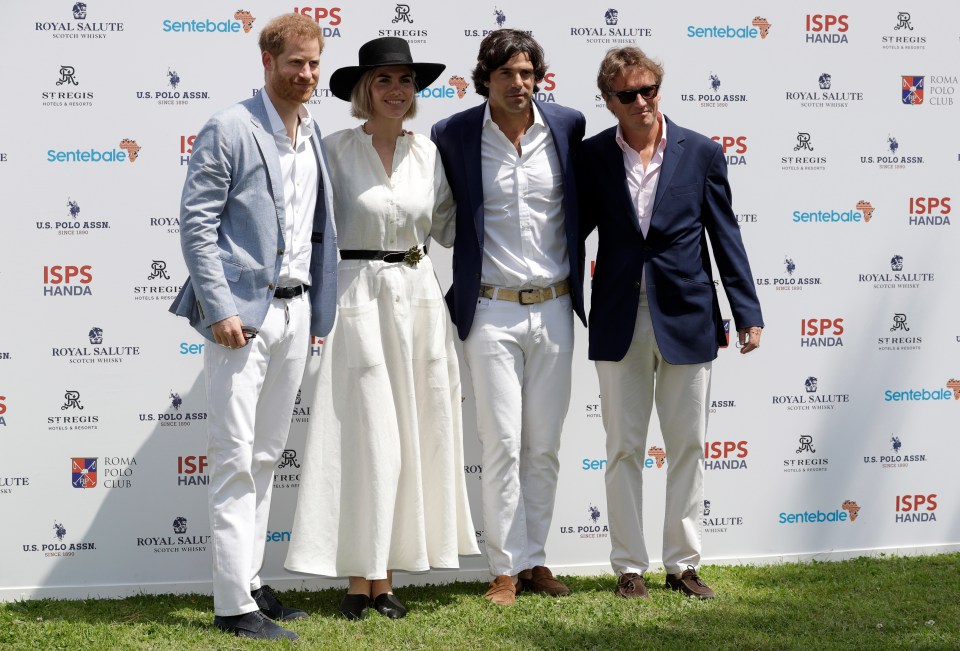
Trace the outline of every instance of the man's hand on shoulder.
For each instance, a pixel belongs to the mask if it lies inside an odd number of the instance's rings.
[[[739,329],[738,333],[740,349],[741,354],[745,354],[750,352],[759,347],[761,338],[762,328],[754,326],[754,327]]]
[[[214,323],[211,327],[214,338],[216,343],[232,349],[242,348],[246,343],[244,335],[242,331],[242,323],[240,317],[235,315]]]

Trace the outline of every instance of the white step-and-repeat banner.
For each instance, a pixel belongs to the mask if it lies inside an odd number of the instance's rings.
[[[535,0],[450,4],[439,0],[367,0],[305,6],[275,1],[12,0],[4,3],[5,35],[0,45],[4,114],[0,135],[0,292],[5,306],[0,333],[0,599],[210,590],[203,340],[166,309],[186,276],[178,241],[179,196],[195,133],[211,114],[261,88],[258,30],[274,15],[295,10],[318,20],[326,36],[320,85],[309,107],[327,133],[356,125],[345,104],[331,96],[326,83],[335,68],[356,63],[359,44],[381,35],[407,37],[417,59],[447,63],[445,75],[419,96],[420,115],[408,126],[425,134],[434,121],[480,102],[470,78],[480,38],[500,26],[529,30],[545,48],[550,68],[537,99],[583,110],[589,136],[613,124],[594,85],[597,65],[608,47],[634,43],[665,63],[661,108],[676,122],[718,139],[727,154],[734,199],[767,322],[761,349],[744,358],[732,343],[716,361],[706,455],[704,562],[765,562],[886,552],[926,553],[960,548],[960,481],[954,454],[960,411],[960,301],[956,299],[957,203],[960,198],[960,11],[955,6],[894,2],[848,3],[831,14],[816,2],[559,3]],[[609,546],[603,476],[606,461],[595,371],[586,354],[586,332],[578,325],[574,390],[563,436],[559,495],[548,547],[548,562],[562,573],[607,571]],[[308,422],[318,405],[306,380],[292,417],[291,439],[276,472],[264,577],[278,587],[327,586],[283,571]],[[653,559],[659,559],[666,467],[657,422],[652,423],[647,463],[645,523]],[[478,539],[484,541],[479,504],[480,463],[471,390],[465,385],[466,469]],[[484,558],[466,558],[460,571],[401,577],[402,582],[486,578]],[[434,247],[443,288],[449,285],[449,253]]]

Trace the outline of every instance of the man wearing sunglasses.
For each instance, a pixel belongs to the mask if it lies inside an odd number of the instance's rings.
[[[601,64],[596,82],[618,124],[582,142],[581,224],[585,238],[596,226],[599,238],[589,320],[589,355],[597,364],[608,460],[605,475],[612,547],[611,564],[619,578],[615,593],[624,598],[648,598],[643,576],[649,564],[642,528],[642,480],[649,418],[656,403],[668,463],[662,563],[667,571],[666,586],[704,600],[715,595],[696,573],[701,555],[704,445],[709,405],[711,363],[726,340],[707,243],[708,237],[737,327],[741,354],[759,348],[763,319],[734,211],[722,148],[711,139],[677,125],[658,111],[663,68],[635,47],[610,49]]]

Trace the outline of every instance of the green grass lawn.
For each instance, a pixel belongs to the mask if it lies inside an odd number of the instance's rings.
[[[196,649],[274,648],[323,649],[572,649],[778,649],[911,649],[960,649],[960,554],[904,558],[867,558],[835,563],[790,564],[755,567],[704,567],[700,574],[718,593],[717,599],[702,603],[663,588],[663,573],[647,574],[651,600],[627,601],[613,595],[614,577],[562,577],[574,594],[560,599],[522,594],[513,608],[494,607],[481,598],[486,584],[466,583],[400,588],[395,591],[411,612],[404,620],[391,621],[372,611],[362,622],[350,622],[336,616],[341,590],[282,593],[283,602],[309,610],[311,617],[288,625],[302,636],[299,642],[249,642],[218,632],[212,626],[212,598],[205,596],[145,596],[116,600],[56,601],[49,600],[0,603],[0,648],[29,650]]]

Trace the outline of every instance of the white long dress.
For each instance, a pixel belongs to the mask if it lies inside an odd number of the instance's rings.
[[[311,421],[307,436],[297,507],[285,568],[324,576],[385,578],[387,570],[419,571],[459,567],[458,555],[479,554],[466,491],[463,460],[460,375],[448,315],[429,255],[416,265],[365,260],[340,260],[338,268],[338,314],[333,330],[324,342]],[[339,250],[405,250],[424,243],[428,235],[448,247],[453,242],[454,206],[436,147],[422,134],[398,137],[392,175],[388,177],[368,135],[358,128],[329,135],[324,141],[331,170]]]

